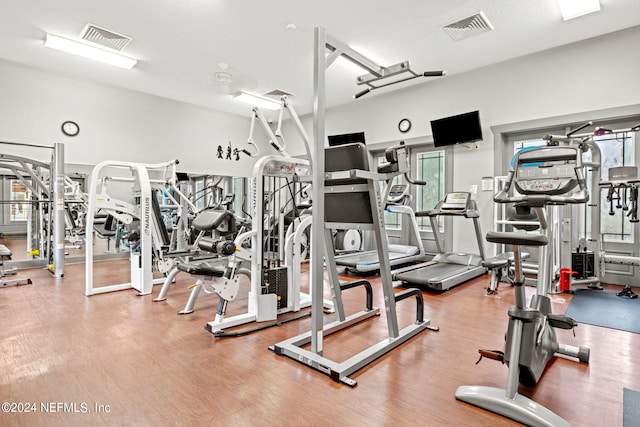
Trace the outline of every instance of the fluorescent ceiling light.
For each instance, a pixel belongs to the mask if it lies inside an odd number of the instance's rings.
[[[111,65],[126,69],[130,69],[137,64],[137,60],[123,56],[117,53],[101,48],[82,43],[57,36],[47,33],[44,44],[47,47],[87,58],[91,59]]]
[[[268,98],[258,95],[252,94],[245,92],[240,92],[240,94],[233,96],[233,99],[261,108],[272,110],[278,110],[281,106],[281,102]]]
[[[564,21],[571,19],[591,13],[595,12],[600,10],[600,4],[599,0],[558,0],[558,1]]]

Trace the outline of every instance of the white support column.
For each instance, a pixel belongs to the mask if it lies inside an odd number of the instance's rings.
[[[53,198],[52,202],[53,216],[53,231],[52,235],[53,241],[53,269],[55,278],[60,278],[64,277],[65,260],[65,216],[64,185],[65,178],[64,169],[64,145],[61,143],[55,143],[54,147],[53,162],[50,177],[50,185],[54,187],[52,192]]]
[[[311,326],[311,351],[318,355],[322,355],[323,349],[323,327],[324,271],[323,267],[324,253],[324,174],[325,169],[324,146],[325,135],[326,67],[325,57],[326,53],[326,34],[324,28],[316,27],[314,33],[314,93],[313,114],[314,118],[313,127],[314,140],[313,155],[312,194],[313,202],[311,231],[310,274],[312,297]]]

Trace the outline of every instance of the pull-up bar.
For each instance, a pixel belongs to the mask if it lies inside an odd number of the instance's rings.
[[[438,77],[446,75],[446,71],[442,70],[438,71],[428,71],[421,73],[417,73],[411,69],[409,61],[404,61],[394,65],[386,67],[380,65],[359,53],[340,41],[325,33],[326,41],[325,47],[332,52],[324,59],[328,66],[341,56],[355,64],[369,71],[370,73],[357,77],[357,85],[367,85],[369,87],[354,95],[355,99],[359,98],[373,90],[420,77]],[[405,73],[410,74],[401,79],[378,84],[374,83]]]
[[[367,85],[368,87],[354,95],[354,98],[357,99],[375,89],[386,87],[395,84],[421,77],[440,77],[446,75],[446,71],[442,70],[436,71],[426,71],[422,73],[417,73],[411,69],[409,61],[405,61],[389,67],[384,67],[385,72],[382,76],[377,76],[370,73],[357,77],[357,85]],[[395,76],[399,75],[408,73],[409,75],[397,80],[389,81],[375,85],[374,83]]]
[[[54,149],[56,147],[54,146],[40,145],[36,144],[24,143],[13,142],[5,141],[0,141],[0,144],[31,147],[40,148]]]

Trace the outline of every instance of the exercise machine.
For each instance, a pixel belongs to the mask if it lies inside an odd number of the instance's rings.
[[[638,179],[638,170],[636,166],[624,166],[609,168],[609,180],[600,183],[600,190],[607,190],[607,200],[610,204],[609,215],[615,215],[615,209],[621,209],[629,219],[630,223],[635,224],[639,222],[638,215],[638,190],[640,186],[640,179]],[[606,263],[613,264],[640,267],[640,257],[614,254],[607,254],[601,245],[599,257],[600,261],[600,271],[603,278],[606,273]],[[617,296],[626,297],[633,299],[639,297],[632,289],[631,285],[627,284],[622,291],[617,293]],[[614,201],[617,202],[614,206]]]
[[[534,210],[538,218],[542,233],[510,232],[488,232],[487,240],[494,243],[513,245],[515,270],[514,284],[516,304],[509,309],[509,322],[506,338],[505,353],[480,349],[480,355],[507,363],[508,367],[507,385],[505,389],[483,386],[460,386],[455,393],[457,399],[505,416],[530,426],[562,427],[570,425],[567,421],[551,411],[517,392],[519,383],[528,386],[536,385],[550,360],[559,354],[577,358],[580,362],[589,363],[589,348],[558,344],[554,328],[571,329],[578,325],[576,321],[566,316],[551,313],[551,300],[548,295],[552,282],[551,255],[547,245],[555,239],[549,225],[553,220],[553,205],[586,203],[589,197],[586,185],[581,150],[576,147],[549,146],[520,152],[516,155],[514,169],[510,171],[505,187],[493,197],[496,203],[518,203],[519,209],[525,216]],[[527,308],[520,254],[521,246],[539,247],[539,269],[536,292]],[[508,195],[513,187],[520,195]]]
[[[416,217],[425,216],[429,218],[434,235],[437,251],[436,256],[428,262],[396,270],[393,275],[393,279],[412,284],[422,285],[437,291],[444,291],[486,273],[486,269],[482,264],[485,256],[479,221],[479,215],[475,201],[471,198],[471,194],[467,192],[450,192],[431,210],[424,212],[417,212]],[[469,254],[457,252],[445,252],[443,240],[439,231],[438,218],[444,216],[451,216],[472,219],[479,251],[479,254]]]
[[[292,276],[283,256],[286,244],[284,218],[304,184],[300,180],[311,172],[308,160],[271,155],[260,158],[254,167],[252,175],[253,197],[252,227],[249,235],[239,236],[241,240],[251,236],[250,250],[244,250],[245,261],[250,261],[251,279],[247,309],[244,313],[227,316],[228,303],[234,299],[219,292],[220,299],[214,320],[207,323],[204,327],[216,337],[237,336],[247,332],[227,331],[227,329],[254,322],[266,322],[254,327],[252,331],[282,323],[278,318],[281,314],[292,312],[296,313],[312,304],[309,294],[303,293],[300,288],[300,279]],[[239,253],[234,255],[228,264],[231,270],[243,255]],[[302,312],[287,319],[288,321],[308,316],[309,312]],[[332,304],[326,301],[325,310],[332,310]],[[246,245],[237,240],[236,246],[243,249]],[[234,277],[224,274],[223,279],[231,279]]]
[[[544,135],[548,145],[565,145],[578,147],[583,153],[583,163],[589,176],[590,188],[594,189],[607,190],[606,197],[600,204],[596,199],[586,204],[587,214],[590,218],[590,234],[578,239],[578,245],[575,244],[576,239],[563,237],[560,241],[560,265],[565,264],[564,260],[571,259],[571,270],[576,270],[578,278],[570,274],[564,284],[565,290],[571,291],[572,286],[586,284],[592,289],[603,289],[599,281],[606,275],[605,264],[636,266],[640,263],[637,256],[630,256],[625,253],[615,253],[615,248],[605,253],[605,241],[601,225],[601,206],[609,205],[609,215],[614,215],[617,208],[626,215],[632,225],[637,218],[633,200],[636,196],[633,189],[637,187],[637,171],[634,167],[624,166],[609,168],[609,178],[606,182],[602,178],[602,155],[595,138],[610,135],[615,138],[619,137],[628,138],[627,133],[640,131],[640,124],[624,129],[608,129],[596,126],[593,131],[580,134],[579,131],[593,124],[593,122],[587,122],[563,135]],[[565,214],[562,220],[562,230],[577,230],[581,228],[572,226],[570,216],[566,213],[571,209],[564,209]],[[626,296],[626,290],[626,286],[622,296]],[[611,270],[611,274],[617,273]]]
[[[7,246],[0,244],[0,288],[14,286],[18,286],[23,285],[32,284],[31,279],[27,278],[5,279],[6,276],[16,274],[18,269],[14,267],[8,268],[5,265],[5,260],[11,260],[12,252]]]
[[[0,170],[7,170],[28,189],[30,200],[20,203],[29,203],[30,209],[27,219],[27,251],[40,261],[38,265],[44,264],[56,278],[63,278],[65,265],[65,221],[64,217],[65,205],[64,144],[56,143],[51,146],[13,142],[0,141],[4,152],[0,156]],[[50,161],[46,162],[20,154],[31,152],[35,153],[50,152]],[[18,154],[7,153],[8,147],[12,147]],[[1,203],[19,203],[15,200],[8,200]],[[24,262],[26,267],[34,267],[33,263]],[[16,265],[21,262],[15,261]]]
[[[382,200],[377,183],[368,168],[364,162],[363,146],[357,150],[361,154],[354,159],[337,157],[335,162],[327,161],[323,144],[325,140],[326,68],[341,56],[371,71],[368,75],[358,77],[360,81],[366,83],[378,82],[378,88],[386,77],[410,71],[408,61],[403,68],[383,67],[327,34],[323,28],[317,26],[314,31],[314,129],[312,194],[313,202],[311,232],[311,267],[310,278],[312,306],[311,311],[311,328],[309,332],[276,344],[270,347],[277,354],[285,356],[328,375],[334,380],[355,386],[356,382],[349,376],[424,330],[437,328],[430,325],[429,321],[423,319],[421,291],[412,289],[398,295],[394,293],[388,263],[387,243],[382,218]],[[381,265],[380,269],[384,296],[388,333],[388,338],[340,363],[323,356],[323,340],[325,335],[335,332],[375,315],[380,310],[372,310],[372,302],[360,313],[346,317],[340,292],[355,285],[341,285],[338,278],[333,247],[333,237],[331,229],[361,228],[374,230]],[[399,330],[396,309],[396,302],[415,295],[417,309],[416,320],[412,326]],[[323,317],[324,295],[324,272],[323,265],[325,258],[328,271],[337,320],[326,326]],[[339,185],[342,178],[357,186]],[[338,172],[327,176],[326,166],[330,166],[329,172]],[[333,184],[338,184],[335,194]],[[328,151],[336,155],[340,151]],[[344,209],[353,205],[356,209]],[[354,199],[352,192],[357,188]],[[362,220],[354,224],[356,218]],[[366,288],[366,283],[359,283]]]
[[[403,215],[408,222],[410,238],[412,244],[388,244],[388,251],[390,267],[409,263],[419,260],[424,257],[425,253],[414,211],[409,205],[411,196],[408,194],[409,184],[390,185],[391,181],[387,181],[383,195],[384,205],[387,212]],[[347,271],[353,271],[359,273],[375,271],[380,269],[379,253],[376,249],[372,250],[339,255],[335,257],[337,265],[346,267]],[[379,167],[378,171],[383,173],[387,170],[391,171],[390,167],[397,168],[399,163],[408,163],[408,155],[406,150],[386,150],[385,155],[388,163]],[[405,180],[410,184],[419,185],[424,185],[424,181],[416,181],[409,176],[408,167],[403,167]]]
[[[378,184],[380,180],[390,180],[394,177],[405,172],[401,163],[396,163],[398,169],[384,174],[369,172],[368,154],[363,144],[357,143],[327,148],[326,153],[326,190],[324,198],[325,214],[325,231],[324,235],[326,263],[334,301],[336,320],[328,325],[324,325],[321,332],[325,335],[334,333],[379,314],[380,310],[373,307],[372,285],[366,280],[358,280],[350,282],[339,282],[334,248],[333,229],[351,229],[355,228],[374,231],[376,241],[376,253],[380,262],[380,271],[385,298],[389,338],[340,363],[332,361],[308,350],[301,348],[310,341],[312,333],[306,333],[276,344],[270,348],[277,353],[305,363],[314,368],[329,375],[335,380],[354,387],[356,383],[349,375],[419,333],[427,329],[436,330],[423,316],[423,301],[421,291],[414,288],[395,293],[390,278],[390,266],[387,237],[383,227],[381,203],[383,199]],[[342,292],[359,286],[365,287],[367,297],[365,309],[347,317],[342,300]],[[414,323],[400,331],[395,307],[398,302],[408,298],[416,298],[416,315]],[[387,150],[406,150],[405,146],[395,146]]]
[[[146,295],[152,292],[153,285],[162,283],[164,278],[153,278],[153,267],[154,253],[157,260],[161,259],[161,252],[168,239],[163,220],[159,213],[158,201],[152,186],[169,184],[175,192],[179,192],[175,178],[178,159],[163,163],[155,164],[146,164],[118,161],[104,161],[95,166],[91,174],[91,186],[89,190],[86,224],[87,229],[85,251],[85,295],[90,296],[95,294],[128,289],[136,289],[139,295]],[[100,211],[110,215],[124,224],[132,224],[134,219],[139,221],[139,250],[130,250],[130,273],[131,281],[127,283],[95,287],[93,273],[93,233],[95,218]],[[133,193],[138,200],[135,204],[112,197],[107,190],[107,182],[125,182],[132,187]],[[106,168],[115,168],[129,172],[131,176],[111,177],[103,176]],[[151,179],[149,173],[153,171],[164,171],[164,179]]]
[[[483,260],[482,266],[489,269],[491,276],[489,285],[487,288],[487,295],[497,295],[499,292],[498,288],[500,281],[509,284],[513,284],[515,277],[514,263],[515,264],[514,252],[510,251],[508,252],[504,252],[494,257]],[[520,258],[521,262],[529,258],[530,253],[520,251]]]
[[[189,314],[193,312],[195,304],[203,287],[210,286],[214,293],[217,289],[227,299],[235,299],[235,295],[228,294],[226,289],[236,288],[232,291],[237,293],[237,279],[235,274],[236,270],[241,271],[240,263],[235,261],[243,259],[237,252],[245,252],[244,243],[249,240],[250,236],[233,241],[236,237],[242,235],[245,230],[243,225],[238,231],[233,211],[223,209],[207,208],[196,215],[192,221],[191,226],[198,234],[192,246],[189,250],[165,253],[165,258],[170,264],[160,292],[153,301],[157,302],[166,300],[168,292],[178,273],[182,272],[203,277],[190,287],[191,292],[184,309],[180,310],[177,314]],[[221,286],[218,279],[223,277],[225,282]],[[233,256],[234,262],[230,263],[228,258]]]

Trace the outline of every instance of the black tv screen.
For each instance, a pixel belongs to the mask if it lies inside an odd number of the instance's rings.
[[[343,145],[353,143],[365,143],[365,137],[364,132],[356,132],[358,133],[353,133],[337,135],[329,135],[328,138],[329,146],[333,147],[334,146]]]
[[[431,126],[434,143],[436,147],[451,145],[459,143],[464,143],[482,140],[482,132],[479,115],[479,110],[471,112],[444,118],[431,121]]]

